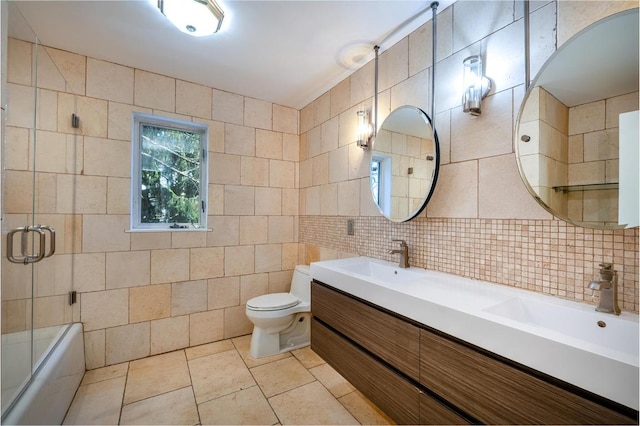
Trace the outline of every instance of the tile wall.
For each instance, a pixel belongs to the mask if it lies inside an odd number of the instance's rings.
[[[593,303],[590,291],[583,288],[593,277],[602,261],[613,262],[623,281],[621,304],[626,310],[638,311],[638,230],[601,231],[575,227],[557,219],[537,204],[525,188],[518,171],[513,146],[515,121],[524,95],[524,43],[523,2],[458,1],[438,14],[438,32],[435,124],[441,145],[441,168],[435,192],[425,212],[411,222],[399,224],[382,219],[369,194],[368,169],[370,154],[354,145],[356,110],[362,105],[372,106],[375,66],[370,62],[301,110],[300,215],[300,242],[305,244],[306,261],[356,255],[364,255],[393,260],[386,252],[393,237],[408,240],[413,265]],[[413,104],[429,112],[429,75],[431,71],[431,26],[429,22],[380,54],[379,103],[380,123],[395,108],[404,104]],[[535,76],[548,57],[575,33],[603,17],[639,5],[634,1],[562,1],[531,2],[531,75]],[[493,79],[494,87],[483,103],[482,115],[474,118],[462,112],[460,91],[463,59],[469,54],[483,54],[486,75]],[[346,219],[355,220],[356,236],[346,236]]]
[[[84,323],[87,368],[91,369],[250,333],[253,327],[244,314],[247,299],[268,292],[288,290],[293,269],[298,260],[298,175],[299,143],[297,110],[69,52],[8,39],[8,110],[6,126],[6,226],[23,226],[31,207],[30,174],[35,156],[38,219],[58,229],[58,254],[38,265],[33,322],[36,327],[58,324],[72,320]],[[208,224],[213,232],[129,232],[131,115],[134,111],[208,124],[209,128],[209,189]],[[24,269],[12,269],[3,263],[2,333],[25,329],[32,322]],[[34,75],[38,83],[37,153],[29,149],[30,127],[33,123]],[[77,290],[79,303],[70,308],[66,302],[67,290]],[[69,124],[73,110],[80,116],[81,127],[77,133]],[[32,66],[33,51],[38,48],[38,71]]]

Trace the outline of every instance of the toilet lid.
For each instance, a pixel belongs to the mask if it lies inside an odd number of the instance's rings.
[[[253,310],[268,311],[286,309],[298,305],[301,301],[290,293],[272,293],[270,294],[263,295],[250,299],[247,303],[247,307]]]

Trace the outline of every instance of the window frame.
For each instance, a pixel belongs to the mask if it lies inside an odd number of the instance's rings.
[[[149,114],[133,112],[132,117],[131,162],[131,185],[130,218],[130,231],[150,231],[157,232],[168,231],[172,232],[179,231],[202,231],[207,230],[208,190],[208,153],[209,131],[208,126],[204,124],[170,118]],[[142,154],[142,129],[145,125],[200,134],[200,152],[199,213],[199,223],[195,225],[190,223],[178,223],[178,228],[174,227],[172,223],[141,223]]]

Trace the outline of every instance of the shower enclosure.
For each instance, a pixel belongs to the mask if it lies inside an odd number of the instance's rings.
[[[75,213],[75,180],[81,164],[82,135],[73,125],[79,102],[67,75],[74,70],[65,69],[65,58],[57,56],[62,52],[44,47],[20,11],[20,2],[3,1],[1,5],[2,27],[2,205],[1,324],[2,422],[7,421],[8,414],[33,384],[63,337],[69,332],[70,324],[80,320],[79,305],[75,303],[74,282],[74,260],[81,247],[81,219]],[[65,372],[67,381],[79,381],[84,371],[84,356],[80,366],[74,367],[76,377]],[[39,402],[41,406],[61,404]],[[67,408],[62,407],[62,416]]]

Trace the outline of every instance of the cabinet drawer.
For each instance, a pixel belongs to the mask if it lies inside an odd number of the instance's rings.
[[[311,305],[313,316],[319,318],[325,323],[416,381],[419,379],[419,328],[398,318],[313,281],[311,292],[312,301]]]
[[[456,342],[421,329],[420,383],[464,412],[470,413],[481,422],[491,424],[627,424],[637,422],[617,412],[559,387]]]
[[[315,352],[388,415],[400,424],[419,424],[419,390],[405,379],[386,367],[330,329],[324,326],[314,318],[312,322],[311,341],[311,347]]]
[[[425,393],[420,393],[420,424],[427,425],[460,425],[471,424],[467,420],[456,413],[432,397]]]

